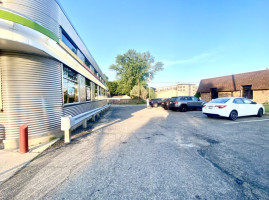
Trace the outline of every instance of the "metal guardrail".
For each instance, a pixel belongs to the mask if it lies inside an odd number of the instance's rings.
[[[110,107],[110,105],[108,104],[106,105],[96,109],[74,116],[73,118],[71,115],[63,117],[61,117],[61,130],[65,132],[64,134],[65,142],[66,143],[70,143],[71,139],[71,131],[82,125],[83,125],[83,129],[87,127],[87,121],[90,120],[95,121],[96,117],[99,117],[101,113],[102,113],[109,109]]]

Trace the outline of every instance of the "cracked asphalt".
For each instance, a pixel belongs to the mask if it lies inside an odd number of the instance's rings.
[[[75,130],[72,142],[66,146],[63,142],[59,142],[51,148],[43,153],[36,159],[14,176],[0,186],[0,199],[118,199],[264,199],[269,199],[269,124],[267,120],[269,116],[265,116],[261,119],[256,117],[240,118],[234,123],[226,119],[209,119],[199,111],[190,111],[185,113],[168,111],[158,108],[149,109],[144,106],[114,106],[95,123],[90,123],[88,129]]]

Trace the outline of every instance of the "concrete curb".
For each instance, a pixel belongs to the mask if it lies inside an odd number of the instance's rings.
[[[47,143],[39,145],[29,150],[31,151],[28,152],[33,153],[41,153],[46,150],[58,141],[61,139],[59,138],[56,139],[51,141]]]
[[[1,163],[0,164],[0,185],[9,179],[26,166],[34,160],[38,155],[46,150],[58,141],[61,139],[59,138],[56,139],[51,141],[31,148],[28,153],[22,154],[21,154],[17,151],[10,151],[0,150]]]

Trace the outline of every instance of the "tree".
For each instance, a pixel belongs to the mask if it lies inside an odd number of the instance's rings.
[[[118,81],[108,81],[107,84],[107,86],[109,90],[111,96],[117,96],[118,94],[117,90],[118,88]]]
[[[150,93],[148,93],[147,97],[151,99],[153,99],[157,97],[157,95],[153,89],[151,87],[150,89]],[[147,90],[148,92],[148,89]],[[150,96],[149,97],[149,95],[150,95]]]
[[[146,99],[148,93],[146,89],[142,86],[135,85],[131,91],[130,92],[130,96],[133,98],[138,98],[142,97],[142,99]]]
[[[135,85],[139,87],[141,86],[139,85],[145,86],[146,84],[146,80],[150,75],[152,80],[154,76],[158,71],[164,70],[163,69],[163,63],[159,62],[154,63],[156,62],[153,56],[148,52],[143,53],[139,53],[134,50],[128,50],[125,54],[116,56],[116,64],[110,65],[110,69],[115,71],[117,76],[118,81],[119,79],[118,86],[118,93],[124,94],[128,94],[128,96]],[[140,94],[138,94],[138,97],[140,97]]]

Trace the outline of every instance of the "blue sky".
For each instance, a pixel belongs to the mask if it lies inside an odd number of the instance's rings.
[[[269,0],[167,0],[80,0],[76,1],[70,0],[60,0],[63,7],[84,42],[104,73],[108,76],[110,80],[115,80],[115,74],[108,69],[110,65],[115,63],[115,57],[119,54],[123,54],[129,49],[134,49],[140,52],[148,51],[155,57],[155,61],[160,61],[164,63],[164,70],[158,73],[153,81],[152,86],[170,85],[177,82],[199,83],[200,79],[258,70],[269,68]]]

